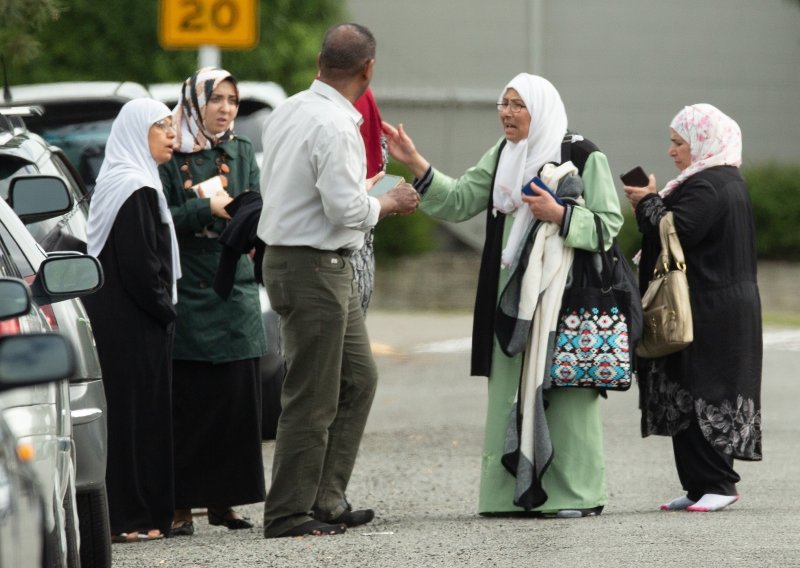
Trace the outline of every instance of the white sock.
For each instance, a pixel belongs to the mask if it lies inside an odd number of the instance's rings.
[[[695,501],[691,500],[686,496],[681,496],[674,499],[667,503],[660,506],[660,510],[666,511],[685,510],[690,506],[695,504]]]
[[[687,507],[687,511],[700,512],[712,512],[721,510],[739,500],[739,495],[730,496],[714,494],[705,494],[697,503],[691,506]]]

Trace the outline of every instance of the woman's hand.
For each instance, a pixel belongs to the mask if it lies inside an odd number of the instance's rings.
[[[415,177],[420,178],[424,175],[430,166],[429,162],[419,154],[412,140],[405,132],[401,123],[396,128],[383,120],[382,125],[383,132],[386,137],[388,150],[391,157],[408,166]]]
[[[650,173],[649,178],[649,184],[645,187],[639,187],[623,185],[626,196],[630,202],[634,211],[635,211],[640,201],[646,196],[651,193],[656,193],[656,179],[654,175]]]
[[[552,195],[538,187],[532,183],[531,187],[534,194],[533,196],[522,194],[522,201],[527,204],[534,217],[542,221],[546,221],[553,222],[560,226],[564,215],[565,207],[557,202]]]
[[[210,198],[210,207],[212,215],[229,221],[231,217],[225,209],[226,206],[233,201],[230,195],[224,190],[219,190],[215,195]]]

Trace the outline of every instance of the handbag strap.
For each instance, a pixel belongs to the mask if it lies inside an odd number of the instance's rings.
[[[607,292],[611,290],[612,286],[612,268],[613,262],[610,249],[607,252],[605,245],[602,224],[599,216],[595,213],[593,213],[596,230],[599,246],[599,253],[602,265],[602,291]]]
[[[685,258],[682,247],[680,243],[674,223],[674,214],[670,211],[661,218],[659,225],[659,230],[661,245],[661,250],[658,263],[656,265],[655,274],[664,274],[669,271],[673,264],[679,270],[686,272]]]
[[[601,220],[597,214],[593,214],[596,230],[598,236],[599,252],[595,253],[594,251],[576,249],[575,254],[573,273],[573,277],[575,281],[580,283],[597,282],[597,273],[592,260],[594,254],[598,254],[601,260],[600,281],[601,291],[605,293],[610,291],[613,285],[612,272],[614,264],[611,251],[606,251],[605,246]]]

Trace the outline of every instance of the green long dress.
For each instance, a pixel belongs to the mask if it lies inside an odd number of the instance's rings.
[[[554,512],[564,509],[584,509],[607,505],[607,498],[599,395],[592,389],[551,389],[543,393],[548,404],[546,415],[554,452],[553,460],[542,481],[548,500],[535,511]],[[478,509],[481,514],[518,512],[523,510],[513,504],[515,479],[501,463],[507,425],[517,393],[523,356],[508,357],[501,351],[495,339],[488,389],[488,401]],[[485,212],[492,189],[491,184],[502,139],[458,179],[451,178],[434,169],[433,179],[419,208],[433,217],[453,222],[463,221]],[[575,207],[565,245],[595,251],[598,243],[592,212],[598,214],[603,223],[605,242],[610,242],[622,225],[619,201],[606,157],[598,150],[589,155],[583,173],[585,207]],[[509,274],[508,269],[501,269],[499,290],[503,289]],[[504,245],[513,223],[507,222],[504,227]]]

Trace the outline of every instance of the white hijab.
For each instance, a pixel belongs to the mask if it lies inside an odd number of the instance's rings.
[[[556,88],[547,80],[542,77],[525,73],[521,73],[512,79],[502,91],[500,98],[505,96],[510,87],[518,92],[531,116],[530,128],[527,139],[517,142],[507,142],[499,160],[493,191],[493,204],[495,209],[507,214],[515,212],[522,204],[521,195],[521,187],[540,171],[543,165],[549,162],[561,163],[561,145],[567,130],[567,117],[564,105]]]
[[[146,97],[127,102],[113,122],[105,150],[105,155],[91,200],[87,230],[88,254],[98,256],[104,247],[120,208],[134,192],[143,187],[149,187],[157,189],[161,222],[169,226],[172,245],[173,304],[177,302],[177,292],[176,281],[181,275],[178,245],[173,222],[163,190],[158,171],[158,165],[150,151],[148,138],[150,127],[157,121],[171,116],[171,110],[161,102]]]

